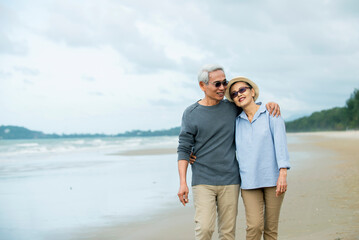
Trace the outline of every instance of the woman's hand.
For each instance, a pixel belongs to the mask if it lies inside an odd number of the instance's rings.
[[[281,168],[280,171],[279,176],[277,182],[276,195],[277,197],[286,192],[287,188],[287,179],[286,181],[287,173],[287,169],[285,168]]]
[[[193,155],[193,153],[191,153],[189,161],[191,165],[192,164],[196,161],[196,157],[197,156]]]

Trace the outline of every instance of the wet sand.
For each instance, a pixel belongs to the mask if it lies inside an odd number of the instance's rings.
[[[298,143],[288,145],[292,159],[292,168],[288,173],[288,188],[282,208],[279,229],[279,239],[300,240],[304,239],[309,240],[359,240],[359,131],[344,132],[298,133],[289,135],[299,139]],[[105,228],[89,229],[74,234],[72,239],[101,239],[105,240],[120,239],[146,239],[150,240],[169,239],[173,240],[194,239],[194,225],[193,221],[194,211],[192,203],[183,208],[178,202],[178,206],[164,213],[159,213],[149,219],[139,219],[137,223],[120,224]],[[236,239],[245,239],[245,225],[244,210],[241,197],[240,199],[237,226],[237,234]],[[157,149],[150,152],[142,151],[136,153],[142,155],[163,152],[175,152],[175,149],[169,150]],[[136,151],[121,154],[135,155]],[[212,239],[219,239],[216,232]],[[301,156],[300,160],[294,159],[296,155]]]
[[[177,150],[178,149],[172,148],[156,148],[154,149],[149,149],[131,150],[125,151],[113,154],[113,155],[130,156],[138,156],[155,155],[163,155],[172,154],[176,154]]]

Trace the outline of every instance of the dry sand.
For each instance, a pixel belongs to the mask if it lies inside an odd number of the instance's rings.
[[[297,162],[292,162],[292,168],[288,173],[288,188],[282,208],[279,229],[279,239],[298,240],[359,240],[359,131],[351,132],[298,133],[291,135],[299,139],[300,143],[289,145],[289,150],[293,156],[297,153],[304,154],[304,158]],[[73,239],[93,239],[112,240],[116,239],[141,240],[154,240],[167,239],[171,240],[194,239],[194,226],[193,219],[194,213],[193,204],[183,207],[179,206],[174,209],[158,215],[148,220],[141,220],[137,223],[90,230],[76,235]],[[245,239],[245,224],[243,204],[240,197],[236,239]],[[151,152],[156,153],[161,152],[160,148]],[[216,232],[212,239],[219,239]],[[137,154],[146,154],[145,150]],[[172,149],[163,152],[176,151]],[[135,154],[135,152],[130,152],[126,154]]]

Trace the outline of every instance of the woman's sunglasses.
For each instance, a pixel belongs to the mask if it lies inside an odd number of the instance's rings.
[[[222,84],[225,88],[228,84],[228,81],[226,80],[222,81],[223,82],[219,81],[216,81],[212,83],[213,82],[209,82],[212,84],[217,88],[219,88]]]
[[[235,91],[230,94],[232,95],[230,95],[232,99],[236,98],[239,94],[244,94],[242,93],[246,92],[247,89],[250,89],[250,87],[243,87],[239,89],[237,90],[239,91]]]

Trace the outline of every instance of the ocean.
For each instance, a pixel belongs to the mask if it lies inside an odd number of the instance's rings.
[[[49,236],[66,232],[76,231],[76,229],[98,227],[149,219],[152,215],[178,205],[177,194],[179,185],[178,180],[176,154],[139,156],[127,156],[117,155],[121,151],[163,148],[173,149],[177,147],[178,137],[100,138],[66,139],[10,140],[0,140],[0,239],[9,240],[25,240],[45,239]]]
[[[65,236],[59,239],[71,239],[64,237],[85,229],[110,226],[148,220],[156,214],[182,206],[178,200],[177,194],[179,183],[176,154],[158,155],[150,155],[132,156],[118,155],[122,151],[161,149],[176,149],[178,142],[178,136],[172,137],[101,138],[15,140],[0,140],[0,240],[23,240],[52,239],[48,236]],[[292,167],[297,168],[296,163],[298,159],[312,159],[300,150],[290,152]],[[301,139],[293,135],[288,135],[288,144],[296,144]],[[191,181],[191,172],[189,167],[188,176],[188,185]]]

